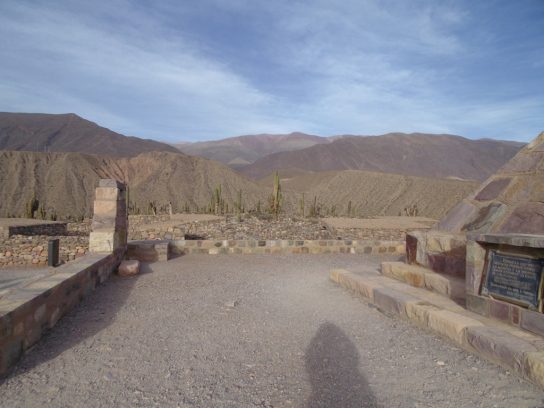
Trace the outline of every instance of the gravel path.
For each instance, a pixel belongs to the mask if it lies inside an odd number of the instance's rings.
[[[188,255],[169,262],[150,265],[146,273],[136,278],[112,278],[61,321],[21,362],[13,373],[0,386],[0,407],[343,407],[544,407],[544,394],[531,384],[403,321],[386,316],[327,280],[331,267],[344,267],[353,270],[376,269],[380,259],[345,255],[219,256]]]

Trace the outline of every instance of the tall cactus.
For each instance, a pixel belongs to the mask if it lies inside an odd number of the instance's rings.
[[[34,218],[34,212],[38,209],[39,205],[39,201],[36,198],[35,194],[34,193],[32,197],[27,203],[26,210],[26,214],[25,214],[27,218]]]
[[[302,193],[302,196],[299,203],[300,210],[300,214],[302,218],[305,218],[305,195],[306,194]]]
[[[213,193],[212,192],[212,197],[210,205],[210,212],[215,214],[216,215],[221,215],[224,211],[224,202],[222,196],[222,191],[221,184],[219,184],[215,189]]]
[[[276,219],[278,219],[280,211],[281,211],[282,199],[280,180],[277,170],[274,176],[274,184],[273,193],[270,199],[270,203],[271,213],[275,215]]]

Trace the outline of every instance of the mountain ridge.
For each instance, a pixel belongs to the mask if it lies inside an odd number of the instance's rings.
[[[91,154],[101,154],[119,157],[128,157],[149,151],[168,151],[173,153],[180,152],[170,145],[150,139],[144,139],[132,136],[126,136],[96,124],[73,113],[61,114],[26,113],[0,112],[0,150],[27,151],[36,151],[77,152]]]
[[[385,135],[373,136],[351,136],[345,135],[327,144],[321,144],[294,151],[274,153],[257,160],[253,163],[238,169],[242,174],[253,179],[259,179],[274,171],[281,169],[285,170],[290,169],[304,171],[362,170],[415,176],[454,177],[465,179],[483,180],[495,171],[517,153],[524,144],[510,141],[484,140],[472,140],[457,135],[412,133],[390,133]]]

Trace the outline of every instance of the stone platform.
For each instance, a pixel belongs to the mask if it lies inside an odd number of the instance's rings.
[[[335,269],[330,272],[331,280],[365,298],[384,312],[409,320],[419,326],[441,335],[466,350],[475,353],[516,373],[544,388],[544,338],[469,311],[451,299],[425,289],[415,287],[375,273],[353,273],[343,269]]]

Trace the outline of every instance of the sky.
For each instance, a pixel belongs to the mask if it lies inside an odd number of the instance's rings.
[[[302,132],[324,136],[345,134],[374,135],[397,131],[458,134],[470,138],[489,138],[529,141],[544,130],[544,0],[493,1],[377,0],[186,0],[138,1],[132,0],[86,1],[50,1],[0,0],[0,111],[21,112],[74,113],[123,134],[172,142],[210,140],[246,134]]]

